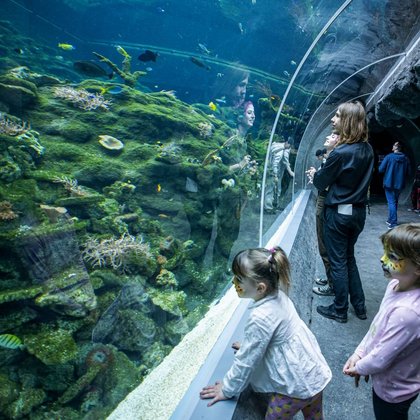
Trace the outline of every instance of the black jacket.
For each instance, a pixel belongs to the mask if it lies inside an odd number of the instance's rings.
[[[330,206],[335,206],[339,204],[346,204],[363,205],[367,204],[367,196],[374,165],[374,154],[372,148],[369,143],[365,142],[351,144],[343,144],[337,147],[331,152],[322,168],[315,173],[313,183],[317,189],[322,190],[328,188],[328,193],[325,201],[325,205]]]

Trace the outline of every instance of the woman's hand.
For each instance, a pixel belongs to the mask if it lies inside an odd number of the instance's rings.
[[[313,183],[314,174],[316,173],[316,169],[313,167],[311,167],[305,172],[308,178],[308,183],[311,184]]]
[[[222,391],[222,386],[221,382],[217,381],[216,381],[215,385],[209,385],[205,387],[204,387],[200,393],[200,398],[203,399],[208,399],[212,398],[212,402],[211,400],[207,405],[209,407],[219,401],[226,400],[230,398],[225,397]]]
[[[240,348],[240,342],[236,341],[237,342],[232,343],[231,347],[234,349],[234,353],[236,353]]]

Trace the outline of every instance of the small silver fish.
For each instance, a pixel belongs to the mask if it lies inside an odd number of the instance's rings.
[[[288,71],[284,70],[283,73],[286,77],[290,77],[290,73]]]
[[[204,53],[208,55],[210,55],[210,51],[206,46],[205,44],[199,43],[198,42],[198,46],[200,50]]]
[[[292,66],[296,66],[298,64],[293,60],[291,60],[290,63]]]

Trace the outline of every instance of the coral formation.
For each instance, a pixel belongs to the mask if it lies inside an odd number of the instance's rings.
[[[146,72],[140,71],[131,72],[131,63],[132,57],[121,47],[117,45],[117,51],[124,57],[121,70],[115,63],[113,63],[110,59],[98,53],[94,52],[93,53],[100,61],[106,64],[121,77],[128,86],[133,87],[135,86],[140,76],[147,74]]]
[[[6,201],[1,201],[0,204],[0,220],[6,221],[15,219],[19,216],[18,215],[15,211],[13,211],[12,205],[10,202]]]
[[[100,135],[99,138],[99,143],[106,149],[113,151],[119,151],[123,149],[124,148],[124,144],[119,140],[114,137],[107,135]]]
[[[0,134],[4,134],[12,136],[16,136],[24,133],[30,129],[30,124],[24,121],[21,121],[8,117],[2,113],[0,113]]]
[[[99,108],[103,109],[108,111],[112,101],[104,98],[102,94],[98,93],[91,93],[84,89],[75,89],[71,87],[53,87],[53,95],[56,97],[72,103],[79,108],[88,111],[95,110]]]
[[[132,257],[139,256],[147,259],[151,257],[150,248],[149,244],[143,242],[143,238],[139,235],[135,237],[129,234],[123,234],[120,238],[116,239],[115,238],[105,239],[99,241],[95,238],[89,238],[84,244],[82,253],[85,260],[90,263],[94,267],[102,267],[109,266],[115,270],[121,272],[130,272],[130,265],[136,260]]]

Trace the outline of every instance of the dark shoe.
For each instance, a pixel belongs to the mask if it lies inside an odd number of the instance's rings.
[[[324,286],[328,284],[328,280],[323,278],[317,278],[315,281],[316,284],[320,286]]]
[[[347,321],[347,315],[338,314],[335,309],[333,304],[329,306],[317,306],[317,312],[321,315],[327,318],[335,320],[338,322],[342,323],[346,323]]]
[[[367,319],[366,308],[364,307],[363,309],[357,310],[355,308],[355,314],[358,318],[362,320],[366,320]]]
[[[335,296],[334,290],[328,285],[324,285],[326,286],[314,287],[313,288],[313,292],[319,295],[324,296]]]

